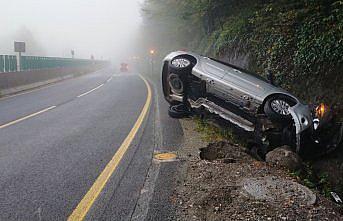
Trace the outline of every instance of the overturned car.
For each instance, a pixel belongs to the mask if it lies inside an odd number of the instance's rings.
[[[288,145],[301,155],[305,157],[312,154],[325,153],[336,148],[342,140],[343,132],[343,124],[335,122],[333,115],[329,108],[323,104],[316,106],[305,105],[296,97],[290,93],[276,86],[271,75],[266,79],[256,74],[252,73],[230,64],[212,58],[204,57],[194,53],[178,51],[170,53],[164,60],[162,71],[162,83],[164,96],[170,105],[169,115],[174,118],[182,118],[194,113],[210,112],[217,115],[244,130],[254,134],[253,138],[249,143],[249,147],[254,149],[262,158],[269,151],[278,146]]]

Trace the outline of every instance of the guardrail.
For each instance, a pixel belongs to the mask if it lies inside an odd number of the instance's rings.
[[[17,60],[15,55],[0,55],[0,72],[12,72],[17,70]]]
[[[89,65],[94,65],[105,64],[109,62],[107,61],[100,60],[80,59],[65,58],[53,57],[48,57],[28,56],[21,56],[21,66],[20,70],[23,71],[34,70],[54,68],[65,67],[79,67]],[[0,55],[0,73],[9,72],[17,72],[17,57],[14,55]]]

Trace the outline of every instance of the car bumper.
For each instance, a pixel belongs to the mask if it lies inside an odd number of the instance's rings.
[[[295,135],[296,140],[296,152],[305,157],[308,156],[316,156],[324,154],[336,149],[338,145],[342,142],[343,136],[343,123],[334,122],[334,119],[329,122],[319,122],[321,125],[320,129],[315,125],[311,110],[308,105],[298,104],[293,107],[290,110],[294,123],[296,130]]]

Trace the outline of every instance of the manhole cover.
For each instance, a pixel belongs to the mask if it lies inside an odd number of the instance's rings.
[[[178,156],[174,153],[168,152],[166,153],[157,153],[154,155],[154,159],[161,161],[174,161],[177,157]]]
[[[304,186],[292,181],[275,177],[262,177],[258,178],[247,178],[242,181],[243,190],[256,199],[268,201],[272,203],[294,203],[300,205],[313,205],[316,201],[316,196],[311,190]]]

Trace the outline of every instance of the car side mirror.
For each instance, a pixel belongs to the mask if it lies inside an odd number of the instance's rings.
[[[269,82],[271,84],[275,86],[276,86],[275,79],[273,72],[269,71],[267,71],[267,79]]]

